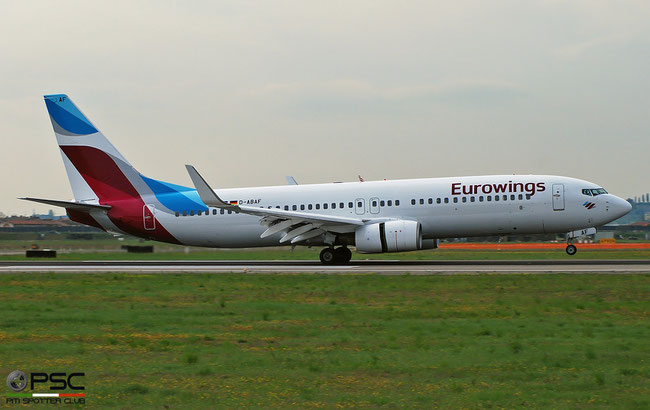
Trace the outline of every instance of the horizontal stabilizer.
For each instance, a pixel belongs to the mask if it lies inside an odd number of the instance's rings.
[[[26,197],[22,197],[17,199],[30,201],[49,205],[61,207],[68,209],[85,211],[96,210],[101,210],[108,211],[112,207],[107,205],[91,204],[69,201],[56,200],[36,198]]]

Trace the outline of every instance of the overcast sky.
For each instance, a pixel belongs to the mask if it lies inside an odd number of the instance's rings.
[[[650,191],[650,7],[649,1],[348,1],[212,1],[44,2],[0,0],[0,139],[1,211],[7,214],[45,212],[50,208],[14,199],[23,195],[70,200],[72,196],[42,95],[65,92],[138,170],[151,178],[192,186],[183,164],[192,163],[214,187],[283,185],[285,175],[293,175],[301,184],[355,180],[360,173],[366,180],[507,173],[555,174],[584,178],[626,198]]]

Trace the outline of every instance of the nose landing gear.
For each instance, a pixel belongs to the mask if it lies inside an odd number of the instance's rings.
[[[320,261],[324,264],[328,265],[337,264],[346,264],[350,261],[352,256],[352,252],[346,247],[340,247],[335,249],[333,248],[326,248],[321,251],[320,256]]]
[[[569,243],[566,248],[565,250],[568,255],[572,256],[576,254],[577,252],[577,247],[571,243]]]

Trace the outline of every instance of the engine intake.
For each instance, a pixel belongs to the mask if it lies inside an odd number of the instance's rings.
[[[418,221],[398,220],[361,226],[355,232],[355,240],[357,251],[361,253],[374,253],[397,252],[418,250],[423,249],[422,230],[421,225]]]

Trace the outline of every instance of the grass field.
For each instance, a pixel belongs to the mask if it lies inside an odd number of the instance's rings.
[[[128,275],[117,273],[104,275],[25,274],[0,276],[0,375],[18,369],[25,371],[84,371],[88,405],[130,408],[138,406],[179,408],[286,407],[435,407],[498,408],[529,407],[573,408],[594,407],[643,408],[650,407],[650,275],[490,275],[468,276],[286,275]]]
[[[156,243],[154,253],[144,254],[130,253],[113,248],[102,249],[90,248],[59,252],[56,260],[239,260],[305,260],[318,261],[321,248],[314,248],[298,247],[292,251],[289,247],[279,248],[239,249],[215,249],[189,248],[187,252],[182,247],[164,248],[160,252]],[[363,254],[353,253],[353,260],[402,260],[497,260],[512,259],[519,260],[542,259],[568,260],[585,259],[650,259],[650,249],[597,250],[593,249],[580,249],[576,255],[570,256],[560,249],[528,250],[478,250],[444,249],[440,249],[411,252],[379,254]],[[24,257],[24,251],[16,254],[8,254],[0,255],[0,261],[16,261],[31,260]],[[61,245],[57,247],[53,249],[62,249]]]

